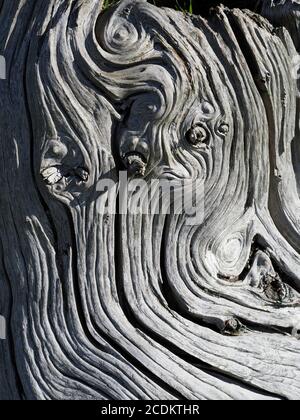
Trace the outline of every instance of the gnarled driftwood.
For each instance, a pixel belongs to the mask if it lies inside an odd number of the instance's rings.
[[[300,394],[300,297],[300,211],[299,94],[294,69],[299,47],[299,1],[258,1],[253,10],[220,6],[203,15],[192,16],[170,9],[161,9],[141,0],[125,0],[102,14],[100,0],[2,0],[0,16],[0,52],[6,59],[6,80],[0,80],[1,215],[0,312],[6,319],[7,337],[0,341],[0,399],[298,399]],[[164,180],[201,182],[204,214],[200,223],[187,223],[187,213],[155,214],[144,193],[139,196],[149,212],[119,212],[122,200],[118,184],[121,171],[126,171],[130,180]],[[134,193],[128,195],[129,207],[137,201]],[[112,188],[98,188],[110,179]]]

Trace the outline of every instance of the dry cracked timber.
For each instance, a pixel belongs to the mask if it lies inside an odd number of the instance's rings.
[[[103,13],[101,0],[2,0],[0,15],[0,52],[6,57],[7,79],[0,82],[0,145],[1,153],[0,240],[0,311],[7,321],[7,340],[0,340],[0,399],[298,399],[300,395],[300,195],[299,93],[293,65],[299,46],[299,1],[260,1],[255,11],[217,6],[209,14],[193,16],[170,9],[160,9],[141,0],[125,0]],[[117,187],[98,192],[99,181],[108,178],[117,182],[120,170],[126,168],[129,174],[150,183],[152,179],[197,180],[203,182],[205,210],[202,222],[190,225],[186,223],[187,214],[118,214]],[[98,211],[107,202],[112,212]]]

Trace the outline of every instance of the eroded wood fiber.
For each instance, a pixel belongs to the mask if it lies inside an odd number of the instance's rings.
[[[298,399],[300,395],[300,306],[299,151],[299,93],[292,66],[298,50],[299,2],[286,0],[275,6],[272,1],[260,1],[256,11],[215,7],[207,17],[192,16],[169,9],[160,9],[142,0],[124,0],[113,8],[101,14],[102,2],[97,0],[3,0],[0,16],[0,44],[7,63],[7,79],[0,82],[1,192],[0,231],[1,243],[0,310],[7,320],[7,339],[0,342],[0,399]],[[186,223],[186,214],[118,214],[117,188],[99,193],[99,181],[107,178],[118,181],[120,171],[126,169],[131,178],[138,177],[150,183],[152,179],[201,180],[204,184],[204,221],[193,226]],[[107,202],[114,211],[108,214],[98,211]]]

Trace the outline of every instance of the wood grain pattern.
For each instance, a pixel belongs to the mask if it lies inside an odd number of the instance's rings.
[[[123,0],[117,6],[101,14],[102,0],[2,0],[0,16],[0,51],[6,57],[7,79],[0,82],[0,148],[1,164],[0,233],[1,240],[0,313],[7,319],[7,339],[0,342],[0,399],[298,399],[300,395],[300,304],[299,95],[297,81],[292,77],[293,61],[299,49],[299,1],[285,0],[276,5],[271,1],[260,1],[255,11],[217,7],[206,17],[187,15],[171,9],[160,9],[142,0]],[[118,214],[117,188],[99,192],[99,181],[109,178],[118,182],[120,169],[133,178],[141,178],[149,184],[153,179],[198,180],[204,183],[204,221],[193,226],[186,223],[187,214]],[[107,203],[114,212],[100,212],[99,208]]]

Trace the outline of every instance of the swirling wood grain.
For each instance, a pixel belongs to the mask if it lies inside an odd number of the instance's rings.
[[[7,320],[8,336],[0,345],[0,399],[298,399],[300,395],[300,303],[299,102],[297,81],[292,76],[293,59],[298,53],[299,3],[287,0],[276,6],[270,1],[261,1],[256,11],[215,7],[208,16],[193,16],[170,9],[160,9],[141,0],[125,0],[102,14],[102,2],[97,0],[3,0],[0,15],[0,44],[7,63],[7,80],[0,81],[1,191],[0,231],[1,243],[0,309]],[[99,192],[100,180],[109,179],[118,182],[120,170],[127,170],[131,179],[141,178],[147,182],[163,179],[201,181],[204,185],[205,214],[200,224],[186,224],[187,214],[118,214],[118,187]],[[105,204],[115,211],[104,213],[98,209]]]

